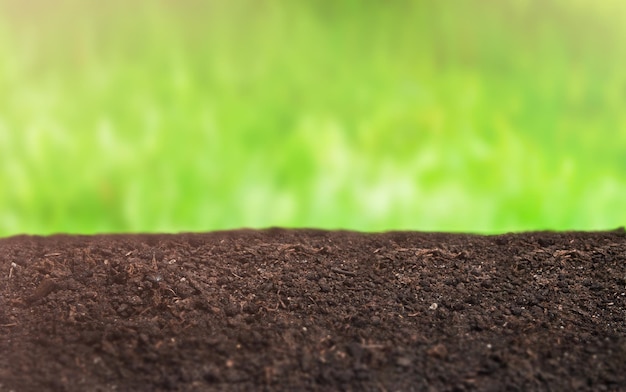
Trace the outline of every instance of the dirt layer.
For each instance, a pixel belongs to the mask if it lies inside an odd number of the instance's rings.
[[[531,233],[490,236],[405,232],[374,234],[335,231],[270,229],[218,232],[205,234],[14,237],[0,240],[0,391],[210,391],[214,390],[323,391],[433,391],[626,390],[626,233],[621,229],[609,232]]]

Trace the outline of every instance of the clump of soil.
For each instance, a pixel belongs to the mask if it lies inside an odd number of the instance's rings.
[[[0,391],[27,391],[290,390],[402,391],[421,390],[616,390],[626,387],[626,234],[623,229],[611,232],[531,233],[490,236],[405,232],[373,234],[333,231],[271,229],[173,235],[134,235],[15,237],[0,240]]]

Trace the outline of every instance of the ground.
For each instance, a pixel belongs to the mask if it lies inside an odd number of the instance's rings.
[[[12,237],[0,241],[0,391],[155,391],[256,390],[437,391],[618,390],[626,388],[626,233],[621,229],[609,232],[529,233],[492,236],[407,232],[371,234],[336,231],[267,229],[218,232],[205,234]]]

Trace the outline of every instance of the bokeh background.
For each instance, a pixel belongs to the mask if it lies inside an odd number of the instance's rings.
[[[19,233],[180,232],[268,226],[340,228],[370,231],[407,229],[488,233],[529,230],[610,229],[626,224],[626,4],[623,0],[326,1],[62,0],[0,0],[0,237]]]

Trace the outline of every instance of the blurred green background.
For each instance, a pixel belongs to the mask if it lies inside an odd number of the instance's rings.
[[[610,229],[626,224],[626,4],[623,0],[329,1],[213,0],[128,1],[48,0],[0,0],[0,237],[20,233],[174,232],[269,226],[339,228],[370,231],[407,229],[488,233],[543,229]]]

